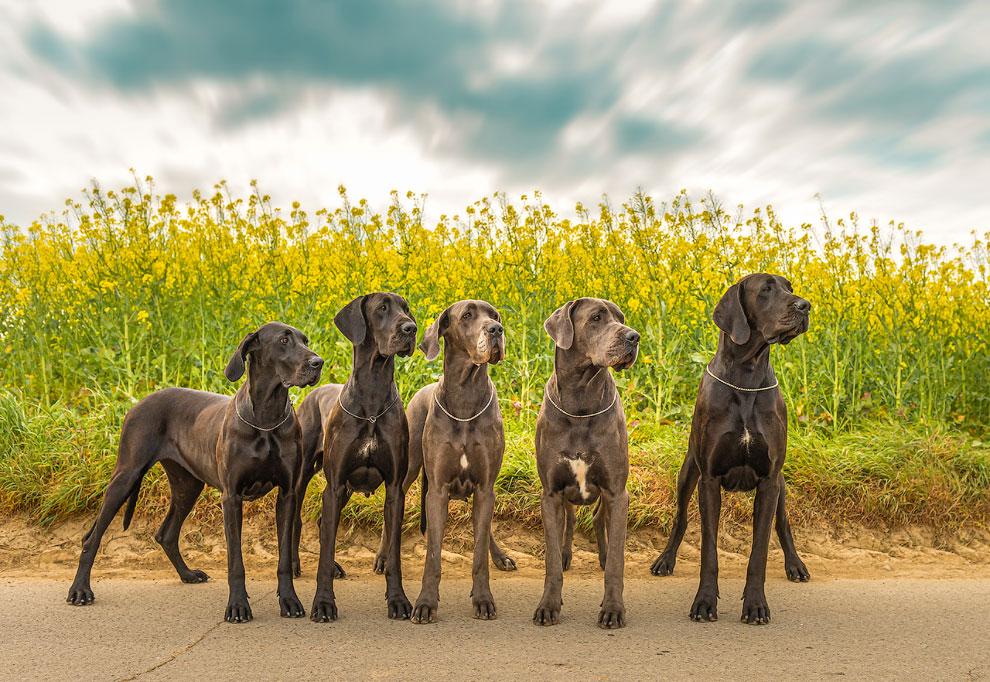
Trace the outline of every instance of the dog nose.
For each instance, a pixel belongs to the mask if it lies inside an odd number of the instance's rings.
[[[410,321],[403,324],[400,329],[403,334],[414,334],[417,330],[417,326],[415,322]]]
[[[320,369],[324,365],[324,361],[320,356],[315,356],[309,359],[308,364],[314,369]]]
[[[806,314],[810,312],[811,306],[810,302],[800,297],[793,305],[799,311]]]
[[[486,330],[490,335],[499,336],[505,331],[502,325],[496,322],[489,324],[486,328]]]
[[[638,344],[640,340],[641,336],[637,331],[631,329],[624,335],[627,341],[633,344]]]

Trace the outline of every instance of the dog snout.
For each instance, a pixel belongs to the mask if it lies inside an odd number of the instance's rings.
[[[496,322],[492,322],[486,326],[486,332],[493,336],[500,336],[504,333],[504,328],[501,324]]]
[[[636,330],[630,329],[625,333],[624,338],[631,344],[637,344],[640,342],[641,336]]]
[[[324,364],[324,360],[319,356],[313,356],[308,360],[308,364],[312,369],[317,370],[321,369]]]
[[[811,303],[807,300],[802,298],[798,298],[792,305],[800,312],[804,314],[810,313],[811,307]]]
[[[400,330],[403,334],[408,335],[415,334],[417,331],[417,327],[416,323],[412,321],[408,321],[401,325]]]

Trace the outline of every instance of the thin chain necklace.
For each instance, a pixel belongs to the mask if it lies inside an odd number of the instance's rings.
[[[778,387],[779,383],[775,378],[774,383],[769,386],[757,388],[747,388],[734,385],[720,378],[713,374],[708,366],[706,366],[706,371],[709,376],[727,386],[736,390],[746,392],[757,392],[769,390]]]
[[[374,416],[368,417],[364,417],[356,414],[348,410],[342,403],[343,388],[338,396],[338,403],[342,410],[349,415],[357,419],[367,421],[372,424],[376,423],[376,421],[387,413],[399,398],[399,393],[397,387],[395,390],[395,395],[382,412]]]
[[[618,390],[616,386],[612,401],[607,407],[594,413],[585,415],[580,415],[572,414],[562,409],[552,398],[548,387],[545,391],[545,394],[549,402],[559,411],[569,417],[574,418],[589,418],[601,415],[611,410],[618,398]],[[556,375],[554,375],[555,383],[556,385]],[[559,393],[559,384],[558,386],[558,395]]]
[[[267,428],[259,426],[245,419],[242,415],[235,398],[234,405],[235,413],[239,420],[247,425],[259,431],[266,432],[274,431],[284,424],[292,414],[292,405],[291,400],[287,398],[287,407],[286,416],[274,426]]]
[[[450,413],[440,402],[438,396],[440,386],[438,385],[437,390],[433,392],[436,405],[449,417],[454,420],[463,423],[465,423],[473,421],[482,415],[490,406],[492,404],[495,393],[495,388],[489,376],[488,382],[491,390],[489,399],[483,408],[473,416],[469,418],[459,418]]]

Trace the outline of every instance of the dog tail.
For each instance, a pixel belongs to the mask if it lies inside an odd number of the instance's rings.
[[[123,521],[123,529],[127,531],[133,516],[138,498],[141,485],[143,478],[143,474],[134,485],[129,497],[125,511]]]
[[[425,465],[422,470],[421,501],[421,511],[420,528],[421,534],[425,535],[427,527],[427,521],[426,504],[428,488],[428,480]]]

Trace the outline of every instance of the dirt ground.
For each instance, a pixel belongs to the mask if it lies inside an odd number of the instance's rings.
[[[217,529],[189,524],[181,543],[189,565],[212,574],[206,585],[182,585],[152,538],[156,521],[139,518],[128,532],[115,520],[93,569],[95,605],[73,608],[64,603],[87,520],[72,521],[49,530],[10,517],[0,523],[0,628],[4,663],[0,668],[0,679],[201,679],[207,675],[253,679],[406,679],[656,679],[896,679],[990,679],[990,534],[974,530],[947,540],[915,528],[888,534],[858,529],[840,533],[795,529],[798,548],[812,574],[812,582],[797,585],[784,579],[781,553],[774,545],[768,569],[767,595],[774,619],[769,626],[745,626],[738,621],[751,530],[741,527],[725,527],[720,538],[720,621],[694,624],[686,617],[698,580],[698,535],[688,533],[673,577],[651,577],[648,568],[665,538],[653,530],[632,532],[628,545],[625,590],[628,627],[614,632],[596,627],[603,578],[590,539],[579,535],[574,566],[565,576],[561,624],[541,629],[530,621],[543,588],[542,540],[529,529],[499,525],[495,532],[520,567],[516,573],[491,572],[499,618],[492,622],[472,620],[470,597],[470,538],[464,529],[454,529],[446,540],[439,623],[423,626],[385,619],[384,579],[370,570],[377,539],[369,532],[348,532],[337,555],[349,575],[335,586],[341,619],[331,625],[279,618],[276,597],[274,530],[266,519],[250,519],[244,532],[247,569],[255,621],[239,626],[221,622],[226,598],[224,542]],[[404,536],[404,585],[408,597],[415,602],[423,569],[424,541],[412,530]],[[297,581],[298,594],[308,610],[313,596],[318,543],[314,524],[307,524],[303,542],[303,577]]]

